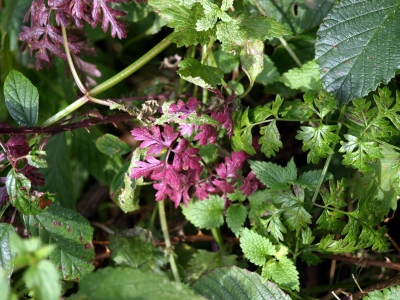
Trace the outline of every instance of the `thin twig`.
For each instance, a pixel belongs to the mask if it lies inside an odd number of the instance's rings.
[[[359,265],[371,266],[382,267],[390,269],[392,269],[400,271],[400,264],[384,261],[368,260],[364,260],[360,261],[360,259],[356,257],[350,257],[338,255],[322,255],[321,257],[322,259],[335,260],[346,262]]]

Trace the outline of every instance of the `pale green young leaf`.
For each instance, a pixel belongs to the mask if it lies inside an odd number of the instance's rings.
[[[224,221],[222,213],[224,207],[224,203],[223,199],[219,196],[215,195],[210,195],[209,199],[205,199],[202,201],[190,201],[186,207],[181,205],[182,211],[186,218],[190,222],[197,227],[206,229],[210,229],[218,227],[223,225]]]
[[[221,10],[222,9],[224,11],[228,10],[233,4],[234,0],[222,0]]]
[[[202,0],[200,1],[199,1],[203,7],[204,11],[204,16],[197,21],[196,24],[196,30],[199,31],[206,31],[213,28],[216,24],[217,20],[221,15],[223,13],[217,5],[207,0]]]
[[[285,288],[294,290],[299,291],[300,287],[299,274],[294,263],[290,259],[285,256],[282,256],[279,261],[273,260],[269,262],[263,267],[262,276],[265,280],[271,279],[280,286]]]
[[[296,136],[296,139],[303,140],[303,151],[311,150],[310,151],[307,156],[307,162],[310,163],[311,162],[317,164],[320,158],[326,158],[329,154],[333,154],[334,152],[330,146],[332,143],[334,144],[338,142],[341,138],[334,132],[338,126],[334,125],[325,125],[320,123],[318,127],[304,126],[300,126],[301,129]]]
[[[4,271],[5,273],[5,277],[9,279],[11,276],[14,267],[13,260],[16,254],[11,251],[9,238],[11,233],[15,232],[14,228],[11,224],[5,223],[0,223],[0,270]]]
[[[221,69],[205,65],[204,65],[197,60],[192,58],[187,58],[180,62],[178,66],[179,66],[178,74],[184,79],[194,84],[204,88],[214,88],[221,83],[221,79],[224,77],[224,73]]]
[[[236,236],[238,236],[241,229],[242,229],[247,216],[247,211],[246,207],[240,204],[233,204],[227,209],[226,214],[226,221],[228,226]]]
[[[339,150],[339,152],[345,153],[343,157],[344,157],[342,164],[351,166],[358,169],[362,172],[368,173],[374,170],[367,164],[375,161],[376,159],[384,157],[381,152],[380,146],[375,142],[371,142],[362,137],[361,138],[348,134],[343,135],[349,142],[341,142],[342,146]]]
[[[290,300],[291,298],[280,289],[276,285],[269,281],[265,282],[261,276],[256,273],[250,272],[247,270],[236,267],[224,268],[218,268],[207,274],[202,276],[192,287],[197,293],[203,296],[207,299],[241,299],[264,300]]]
[[[246,195],[243,194],[242,191],[240,191],[237,187],[234,192],[235,193],[231,193],[227,194],[228,199],[231,201],[239,201],[241,202],[245,200],[246,199]]]
[[[10,114],[20,127],[32,127],[36,125],[38,119],[39,99],[39,95],[36,87],[21,73],[13,69],[7,76],[4,82],[4,91],[5,103]]]
[[[305,228],[307,229],[301,231],[302,243],[303,245],[307,245],[306,246],[311,244],[315,238],[312,234],[312,229],[311,231],[310,227]]]
[[[267,260],[268,256],[273,256],[276,252],[275,246],[266,238],[247,228],[244,228],[240,234],[240,246],[246,258],[256,265],[263,266]]]
[[[190,281],[197,281],[203,274],[211,271],[216,268],[223,267],[228,267],[233,266],[238,262],[236,261],[237,255],[223,255],[223,251],[215,252],[210,252],[202,249],[198,249],[196,253],[194,253],[188,264],[187,274]]]
[[[363,297],[362,300],[397,300],[400,294],[400,285],[396,285],[398,286],[394,286],[380,290],[376,290],[368,293],[368,295]]]
[[[261,146],[261,151],[265,154],[267,158],[270,158],[271,156],[275,156],[279,149],[283,147],[283,145],[280,139],[280,134],[276,125],[276,120],[274,120],[268,125],[260,128],[260,132],[261,136],[258,142]]]
[[[122,300],[139,299],[148,300],[159,299],[170,300],[187,299],[200,300],[202,298],[191,291],[183,284],[170,281],[167,276],[160,276],[152,271],[143,271],[136,269],[125,267],[106,267],[85,276],[79,283],[79,291],[78,295],[82,297],[87,296],[83,299],[117,299]]]
[[[292,89],[298,89],[304,92],[311,90],[316,90],[321,87],[321,83],[319,77],[319,73],[318,64],[314,61],[310,61],[302,66],[301,68],[296,68],[292,69],[285,73],[281,75],[280,81],[284,83],[284,84]]]
[[[27,270],[24,272],[23,279],[25,281],[27,288],[34,292],[35,298],[39,299],[48,300],[58,300],[61,296],[61,285],[59,273],[53,263],[47,260],[43,260],[38,263],[30,266],[29,266]]]
[[[10,290],[11,288],[9,282],[9,275],[8,275],[6,270],[5,270],[0,267],[0,290],[2,291],[0,295],[0,300],[8,300],[12,299],[10,296]]]
[[[53,244],[56,246],[54,251],[51,252],[49,257],[51,262],[55,264],[63,280],[80,280],[84,275],[93,271],[94,267],[92,263],[94,258],[94,249],[91,243],[93,236],[93,229],[90,225],[88,220],[83,217],[78,213],[72,210],[67,209],[53,203],[46,211],[34,216],[23,215],[24,222],[27,229],[31,236],[38,236],[44,245]]]
[[[250,82],[251,87],[253,85],[257,77],[262,71],[264,67],[263,63],[264,61],[264,44],[259,40],[251,40],[245,42],[243,48],[239,54],[241,65],[243,70],[246,74]]]
[[[271,217],[266,220],[267,226],[267,231],[278,240],[284,241],[283,233],[287,233],[286,227],[284,225],[281,220],[281,210],[275,209],[274,209],[270,211],[271,215]]]
[[[279,79],[280,74],[279,73],[273,62],[270,58],[270,57],[264,54],[263,59],[263,65],[264,67],[262,71],[257,77],[255,81],[256,82],[265,85],[271,84]]]
[[[206,163],[213,163],[215,162],[217,158],[218,148],[215,144],[207,144],[206,146],[202,146],[198,145],[197,147],[201,150],[199,150],[199,154]]]
[[[105,134],[97,138],[95,145],[96,144],[97,149],[101,151],[103,153],[110,156],[117,155],[123,155],[130,152],[132,150],[131,149],[126,143],[122,141],[117,137],[111,134]]]

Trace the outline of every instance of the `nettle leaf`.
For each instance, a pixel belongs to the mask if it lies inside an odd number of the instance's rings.
[[[27,229],[31,235],[40,237],[43,244],[54,244],[55,248],[49,255],[50,260],[56,265],[63,280],[80,280],[84,275],[92,272],[94,268],[93,263],[95,254],[93,246],[91,242],[93,237],[93,229],[90,225],[89,221],[76,212],[62,207],[53,203],[46,211],[34,216],[23,215],[24,222]]]
[[[200,277],[200,276],[213,270],[219,267],[228,267],[233,266],[238,262],[236,261],[237,255],[223,255],[223,251],[215,252],[210,252],[202,249],[198,249],[196,253],[193,254],[193,256],[188,263],[188,269],[186,270],[189,280],[193,281],[197,281]]]
[[[131,149],[126,143],[122,141],[117,137],[111,134],[104,134],[97,139],[95,144],[96,144],[97,149],[101,151],[103,153],[111,156],[116,155],[123,155],[130,152],[132,150]]]
[[[280,134],[276,125],[276,120],[274,120],[268,125],[260,128],[260,132],[261,136],[258,142],[261,146],[261,151],[265,154],[267,158],[270,158],[271,156],[275,156],[279,149],[283,147],[283,145],[280,138]]]
[[[376,290],[369,293],[368,294],[368,295],[363,297],[362,299],[365,300],[393,300],[397,299],[399,294],[400,294],[400,285],[399,285],[388,288],[386,288],[382,290]]]
[[[184,79],[196,85],[198,85],[204,88],[214,88],[221,83],[221,79],[224,77],[224,73],[221,69],[205,65],[204,65],[197,60],[192,58],[187,58],[180,62],[178,66],[179,66],[178,74]]]
[[[21,73],[13,69],[7,76],[4,82],[4,92],[5,102],[9,112],[13,119],[17,122],[19,126],[25,126],[32,127],[36,125],[38,119],[39,99],[39,95],[36,87]]]
[[[188,203],[187,207],[182,206],[182,211],[186,218],[188,220],[197,227],[207,229],[211,229],[223,225],[224,221],[222,214],[224,206],[224,200],[220,197],[216,195],[210,195],[209,198],[202,201],[192,201]]]
[[[240,234],[240,246],[246,258],[256,265],[263,266],[267,260],[268,256],[273,256],[276,252],[275,246],[266,238],[247,228],[244,228]]]
[[[15,231],[14,227],[10,224],[6,223],[0,223],[0,270],[4,270],[6,273],[6,277],[10,278],[14,267],[13,262],[15,255],[11,250],[10,247],[10,243],[9,238],[10,234],[15,232]]]
[[[226,267],[224,268],[218,268],[213,271],[202,276],[191,288],[201,295],[208,299],[241,299],[264,300],[268,300],[272,299],[277,300],[290,300],[290,296],[286,294],[274,284],[268,281],[264,282],[263,278],[256,273],[250,272],[247,270],[236,267]]]
[[[236,236],[238,236],[241,229],[242,229],[247,216],[247,211],[246,207],[240,204],[233,204],[227,209],[226,214],[226,221],[229,228],[234,232]]]
[[[272,279],[276,283],[280,286],[285,288],[294,290],[299,291],[300,289],[299,274],[294,263],[290,259],[283,255],[279,260],[272,260],[266,263],[262,271],[262,277],[266,280]]]
[[[337,125],[325,125],[321,123],[318,127],[304,126],[300,126],[301,129],[296,136],[296,139],[303,140],[303,145],[302,150],[305,151],[310,150],[307,156],[307,163],[311,162],[315,164],[318,163],[320,158],[326,158],[330,154],[335,153],[329,145],[334,144],[340,141],[340,138],[337,134],[333,132],[337,129]]]
[[[384,157],[381,152],[381,147],[375,142],[368,141],[368,139],[364,137],[360,138],[349,134],[345,134],[344,136],[349,142],[341,142],[342,146],[338,151],[344,153],[342,164],[351,166],[358,169],[362,172],[368,173],[374,170],[366,163],[373,163],[376,159]]]
[[[396,0],[389,0],[382,2],[378,5],[372,0],[345,0],[340,2],[324,20],[318,31],[318,36],[316,46],[316,59],[320,66],[321,77],[324,89],[335,94],[340,104],[344,104],[354,99],[363,97],[376,88],[382,82],[387,83],[395,74],[400,58],[400,46],[391,42],[400,38],[400,29],[397,25],[397,21],[400,17],[400,3]],[[360,32],[359,25],[364,29]]]
[[[302,66],[301,68],[296,68],[292,69],[285,73],[281,75],[280,81],[284,83],[284,84],[292,89],[299,89],[304,92],[311,90],[317,90],[321,85],[319,77],[320,77],[319,73],[318,64],[314,61],[310,61]]]
[[[188,289],[182,284],[170,281],[167,277],[158,275],[151,271],[142,271],[137,269],[118,267],[114,268],[110,267],[106,267],[84,277],[79,283],[79,292],[75,295],[82,297],[80,299],[119,299],[123,300],[136,299],[150,300],[155,299],[173,300],[182,299],[187,299],[200,300],[201,298]]]
[[[264,44],[259,40],[251,40],[244,43],[244,46],[239,55],[243,71],[247,74],[251,86],[253,85],[258,75],[263,71],[264,65],[263,66],[264,58]]]
[[[40,206],[40,198],[35,195],[30,193],[31,183],[29,179],[25,177],[22,173],[17,173],[15,169],[11,169],[8,174],[6,178],[6,185],[8,196],[9,194],[11,204],[21,212],[21,213],[29,215],[34,215],[42,213],[43,211]]]

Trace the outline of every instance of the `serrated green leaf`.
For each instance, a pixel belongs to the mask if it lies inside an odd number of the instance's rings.
[[[325,205],[328,206],[330,205],[336,208],[340,208],[346,206],[347,204],[345,201],[345,190],[346,188],[344,179],[343,178],[335,184],[335,182],[332,178],[329,182],[329,192],[324,185],[321,187],[320,192],[321,195]]]
[[[52,193],[57,193],[57,200],[62,206],[70,209],[74,208],[76,199],[74,191],[73,177],[70,164],[70,158],[67,145],[66,134],[64,133],[60,133],[55,135],[48,140],[44,149],[47,154],[46,158],[48,165],[48,167],[39,171],[43,176],[45,180],[45,185],[38,189],[43,192],[48,191]]]
[[[320,66],[321,77],[325,90],[335,94],[340,104],[344,104],[354,99],[363,97],[369,92],[375,89],[382,82],[386,83],[392,78],[400,60],[400,46],[390,41],[400,39],[400,29],[396,25],[400,15],[400,3],[396,0],[389,0],[382,2],[378,5],[372,0],[345,0],[340,2],[324,20],[318,31],[318,37],[316,45],[316,59]],[[363,31],[359,32],[359,26],[363,26]],[[364,78],[360,82],[359,78]]]
[[[278,80],[280,75],[278,71],[270,57],[264,54],[263,59],[263,66],[264,66],[262,71],[257,77],[255,81],[256,82],[261,84],[266,85],[270,84]]]
[[[122,141],[117,137],[111,134],[104,134],[97,139],[95,144],[96,144],[97,149],[101,151],[103,153],[110,156],[117,155],[123,155],[130,152],[132,150],[131,149],[126,143]]]
[[[243,111],[235,112],[233,119],[235,125],[233,135],[231,139],[232,147],[234,151],[244,151],[251,155],[255,155],[255,150],[252,145],[252,135],[251,131],[253,126],[250,122],[248,116],[249,109],[248,107]]]
[[[224,73],[221,69],[205,65],[204,65],[197,60],[192,58],[187,58],[180,62],[178,66],[179,66],[178,74],[184,79],[196,85],[200,86],[204,88],[214,88],[221,83],[221,79],[224,77]]]
[[[37,168],[47,168],[47,163],[45,159],[41,158],[41,156],[45,156],[46,154],[46,152],[41,150],[31,150],[25,157],[27,160],[28,164]]]
[[[240,234],[240,246],[246,258],[256,265],[260,266],[264,265],[266,261],[268,256],[273,256],[276,252],[275,246],[266,238],[247,228],[244,228]]]
[[[67,209],[53,203],[46,211],[34,216],[23,215],[24,222],[27,229],[31,235],[40,237],[43,244],[53,244],[56,246],[54,251],[52,251],[49,257],[51,261],[55,264],[58,269],[62,279],[67,280],[80,280],[84,275],[93,271],[94,267],[92,263],[94,258],[94,250],[91,242],[93,237],[93,229],[90,225],[88,220],[83,217],[78,213],[72,210]]]
[[[359,138],[349,134],[345,134],[344,136],[349,142],[341,142],[342,146],[338,151],[344,153],[342,164],[351,166],[358,169],[362,172],[368,173],[374,170],[367,164],[375,161],[376,159],[385,157],[381,154],[381,149],[376,142],[372,142],[368,141],[364,138]]]
[[[137,268],[141,265],[147,262],[153,258],[153,254],[154,248],[151,238],[146,237],[145,234],[138,232],[137,233],[132,230],[127,230],[127,231],[119,233],[110,237],[110,243],[108,246],[111,251],[111,257],[117,265],[125,264],[133,268]]]
[[[304,245],[310,245],[313,241],[315,238],[312,234],[312,229],[311,231],[310,227],[305,228],[307,229],[301,231],[302,243]]]
[[[297,99],[293,101],[285,101],[282,105],[281,110],[280,108],[280,113],[284,118],[293,119],[307,119],[311,117],[314,112],[302,101],[298,99]]]
[[[182,284],[170,281],[166,276],[160,276],[151,271],[142,271],[137,269],[117,267],[115,268],[108,267],[100,269],[96,272],[86,275],[79,283],[79,296],[85,296],[89,299],[107,300],[112,299],[128,300],[135,299],[151,300],[156,299],[172,300],[187,299],[200,300],[201,298],[195,294]]]
[[[330,145],[339,142],[340,138],[336,133],[332,132],[336,130],[337,126],[335,125],[325,125],[321,123],[318,127],[304,126],[300,126],[301,129],[296,136],[296,139],[303,140],[303,151],[311,150],[310,151],[307,156],[307,163],[311,163],[317,164],[320,158],[326,158],[329,154],[333,154],[335,152],[331,149]]]
[[[228,199],[231,201],[239,201],[241,202],[245,200],[246,199],[246,195],[244,195],[237,187],[233,193],[231,193],[227,194]]]
[[[199,154],[206,163],[211,163],[215,162],[217,158],[218,148],[215,144],[208,144],[205,146],[200,146],[199,144],[198,148],[200,149]]]
[[[296,185],[297,184],[301,186],[307,188],[312,191],[316,189],[319,182],[319,180],[322,174],[322,170],[311,170],[313,171],[309,171],[302,173],[296,181]],[[333,175],[329,172],[327,172],[323,181],[324,183],[327,179],[328,180],[333,178]]]
[[[357,99],[352,102],[353,106],[348,108],[348,112],[346,113],[346,117],[351,121],[358,125],[365,127],[367,127],[372,121],[376,116],[378,111],[377,108],[374,108],[370,109],[371,103],[369,100],[368,102],[364,99]]]
[[[188,267],[187,271],[188,277],[190,281],[197,281],[200,277],[202,275],[211,271],[216,268],[223,267],[229,267],[235,265],[237,256],[235,255],[223,255],[223,251],[215,252],[210,252],[202,249],[198,249],[196,253],[193,256],[188,263]]]
[[[5,102],[9,112],[13,119],[17,122],[19,126],[24,126],[32,127],[36,125],[38,119],[39,99],[39,95],[36,87],[21,73],[13,69],[7,76],[4,82],[4,92]]]
[[[388,288],[386,288],[382,290],[376,290],[369,293],[368,294],[368,295],[363,297],[362,300],[397,300],[400,294],[400,285],[399,285]]]
[[[15,169],[11,169],[8,173],[6,180],[6,185],[8,196],[9,194],[11,204],[21,212],[21,213],[29,215],[34,215],[43,212],[39,205],[40,199],[35,195],[30,193],[31,183],[29,179],[25,177],[22,173],[17,173]]]
[[[12,261],[16,255],[11,251],[10,246],[9,237],[11,233],[15,232],[14,228],[11,224],[5,223],[0,223],[0,272],[2,269],[5,273],[6,278],[10,279],[14,266],[14,265]],[[8,286],[8,281],[7,284]]]
[[[117,156],[109,156],[99,151],[94,143],[100,135],[100,134],[93,130],[89,133],[83,129],[74,130],[73,139],[73,154],[94,177],[102,183],[109,186],[120,168],[122,167],[123,163],[121,157]]]
[[[333,95],[327,92],[321,90],[317,92],[313,91],[309,90],[311,91],[306,92],[303,97],[305,102],[309,107],[312,110],[322,119],[330,112],[336,108],[337,106],[337,101]],[[314,104],[315,106],[317,109],[314,108]]]
[[[295,205],[293,206],[289,209],[284,211],[283,214],[286,222],[291,230],[295,230],[299,228],[299,227],[306,228],[307,228],[308,224],[312,224],[311,218],[312,220],[312,216],[305,210],[303,206],[299,204],[300,205]]]
[[[265,283],[261,276],[256,273],[250,272],[247,270],[236,267],[219,268],[201,277],[192,287],[196,292],[208,299],[216,299],[220,300],[225,299],[230,299],[273,300],[290,300],[290,297],[287,295],[274,284],[268,281]]]
[[[292,158],[291,160],[285,168],[278,165],[274,163],[268,162],[253,161],[249,161],[250,166],[253,171],[258,179],[264,184],[268,187],[273,188],[277,186],[283,187],[285,185],[278,185],[281,183],[285,183],[289,181],[294,181],[297,176],[297,169]]]
[[[394,124],[399,131],[400,129],[400,94],[397,90],[396,93],[396,103],[392,106],[394,100],[391,96],[391,92],[389,88],[386,86],[382,89],[378,89],[378,95],[373,96],[376,103],[380,112],[383,116],[387,118]]]
[[[226,221],[229,228],[234,232],[236,236],[238,236],[241,229],[242,229],[247,216],[247,211],[246,207],[240,204],[233,204],[227,209],[226,214]]]
[[[261,151],[265,154],[267,158],[270,158],[271,156],[275,156],[279,149],[283,147],[283,145],[280,139],[280,134],[276,125],[276,120],[274,120],[268,125],[260,128],[260,132],[261,136],[258,142],[261,146]]]
[[[219,49],[213,53],[216,62],[218,67],[219,68],[225,73],[230,73],[235,69],[239,67],[239,59],[237,55],[234,55],[226,52]]]
[[[58,300],[61,295],[61,285],[59,275],[56,268],[53,263],[47,260],[43,260],[38,263],[34,265],[29,266],[25,272],[23,278],[26,284],[27,288],[34,292],[35,298],[39,299],[48,300]]]
[[[252,41],[251,40],[244,43],[243,49],[241,50],[239,54],[241,65],[243,70],[246,74],[250,82],[251,87],[253,85],[257,77],[262,71],[264,67],[263,63],[264,61],[264,44],[260,40],[256,40]]]
[[[192,201],[188,203],[187,207],[182,206],[182,211],[185,216],[191,223],[197,227],[201,228],[210,229],[223,225],[224,221],[222,214],[224,205],[224,202],[222,198],[216,195],[210,195],[209,199],[205,199],[202,201]]]
[[[274,260],[267,262],[265,266],[263,267],[262,276],[265,280],[271,279],[275,282],[282,287],[299,291],[300,287],[299,274],[293,262],[285,256],[282,256],[279,261]]]
[[[321,85],[319,77],[320,77],[319,73],[318,64],[314,61],[310,61],[302,66],[301,68],[296,68],[292,69],[285,73],[281,75],[280,81],[284,83],[284,84],[292,89],[298,89],[304,92],[311,90],[317,90]]]

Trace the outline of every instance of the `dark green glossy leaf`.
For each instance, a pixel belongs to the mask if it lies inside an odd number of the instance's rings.
[[[11,224],[5,223],[0,223],[0,270],[4,270],[6,273],[6,277],[10,278],[13,270],[13,263],[12,261],[15,256],[15,254],[11,251],[10,247],[9,238],[10,233],[15,232],[14,228]]]

